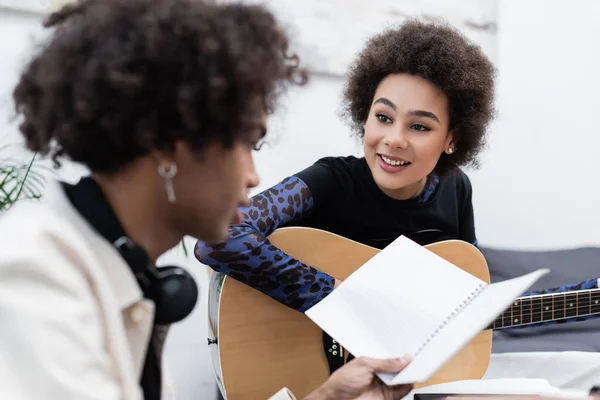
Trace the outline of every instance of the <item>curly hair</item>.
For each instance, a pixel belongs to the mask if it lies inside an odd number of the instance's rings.
[[[44,155],[50,154],[56,165],[60,166],[59,158],[63,156],[85,165],[95,172],[111,173],[154,150],[171,151],[177,141],[183,141],[200,157],[207,144],[218,143],[228,147],[256,128],[261,111],[272,112],[277,96],[290,84],[305,84],[307,77],[305,71],[298,67],[298,57],[288,54],[288,38],[271,13],[262,7],[236,4],[221,5],[199,0],[81,0],[74,4],[65,6],[47,18],[43,25],[54,28],[49,40],[43,44],[24,70],[13,94],[17,114],[23,118],[20,128],[29,149]]]
[[[440,174],[447,173],[460,166],[471,164],[477,167],[477,156],[485,144],[485,137],[488,126],[494,115],[494,80],[496,72],[495,68],[479,47],[469,42],[460,32],[444,23],[433,21],[423,21],[411,19],[398,28],[387,30],[371,38],[350,68],[347,82],[344,92],[344,114],[349,117],[356,133],[359,137],[364,138],[364,125],[367,119],[376,89],[382,80],[390,74],[405,73],[421,77],[431,82],[445,93],[449,101],[450,128],[453,132],[453,137],[456,150],[452,155],[442,154],[435,169]]]

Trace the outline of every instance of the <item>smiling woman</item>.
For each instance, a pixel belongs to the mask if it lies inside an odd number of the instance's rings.
[[[448,104],[447,96],[433,84],[420,77],[404,73],[388,75],[380,84],[375,93],[375,101],[365,124],[364,145],[365,159],[380,189],[391,198],[404,200],[416,197],[421,193],[426,182],[425,178],[435,167],[441,154],[452,149],[453,136],[449,129]]]
[[[493,115],[494,67],[478,46],[473,45],[455,29],[444,24],[411,20],[396,29],[386,31],[372,38],[352,65],[345,91],[346,113],[364,144],[364,157],[327,157],[254,197],[251,206],[243,209],[244,222],[231,228],[226,243],[211,248],[198,241],[195,255],[203,263],[259,290],[287,306],[303,312],[325,297],[340,281],[289,256],[272,245],[267,238],[275,229],[286,226],[304,226],[322,229],[380,249],[402,235],[424,245],[448,239],[457,239],[476,244],[470,180],[458,167],[474,162],[483,144],[487,126]]]

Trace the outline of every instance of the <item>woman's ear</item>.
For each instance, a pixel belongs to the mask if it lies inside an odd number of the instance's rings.
[[[456,150],[455,142],[454,140],[453,131],[449,131],[447,135],[444,147],[444,152],[448,154],[453,154]]]

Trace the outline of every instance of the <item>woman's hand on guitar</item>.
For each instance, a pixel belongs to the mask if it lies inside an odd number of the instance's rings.
[[[304,399],[307,400],[314,400],[318,399],[325,400],[333,399],[344,400],[384,400],[401,399],[413,389],[413,385],[386,386],[376,375],[378,373],[398,373],[410,362],[410,358],[406,357],[399,359],[392,359],[382,360],[362,357],[353,360],[336,371],[331,376],[324,384]]]

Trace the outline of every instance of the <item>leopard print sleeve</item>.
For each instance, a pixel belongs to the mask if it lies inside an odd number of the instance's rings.
[[[241,210],[244,215],[244,223],[230,228],[228,240],[224,243],[210,247],[199,240],[194,250],[196,258],[216,271],[223,273],[262,292],[285,305],[301,312],[306,311],[332,291],[334,279],[330,276],[298,261],[271,244],[267,237],[278,228],[308,216],[313,207],[313,198],[307,185],[299,177],[291,176],[267,190],[253,197],[250,206]]]
[[[576,283],[578,284],[569,284],[560,286],[552,288],[537,290],[527,292],[522,296],[529,296],[546,294],[555,293],[567,292],[571,291],[593,289],[598,288],[598,279],[594,279]]]

